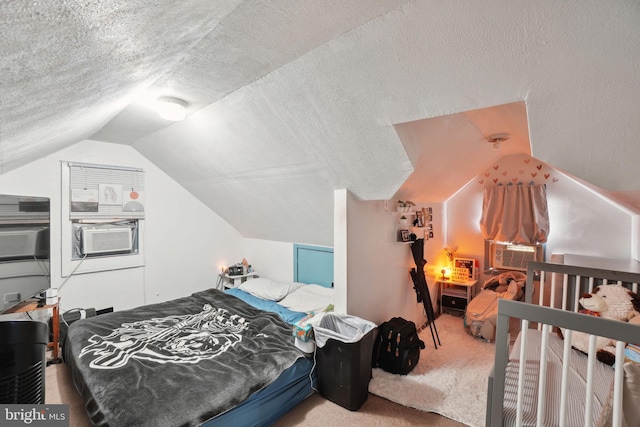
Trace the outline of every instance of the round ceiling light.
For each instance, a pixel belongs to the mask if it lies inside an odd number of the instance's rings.
[[[186,116],[186,107],[187,105],[185,101],[175,98],[168,97],[158,98],[157,109],[158,113],[163,119],[173,121],[179,121],[183,120]]]
[[[510,139],[510,135],[506,133],[496,133],[488,136],[487,141],[492,144],[493,144],[493,148],[496,150],[500,150],[502,143]]]

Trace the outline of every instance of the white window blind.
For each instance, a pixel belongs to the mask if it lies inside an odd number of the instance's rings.
[[[83,163],[69,163],[69,214],[71,220],[108,218],[125,219],[144,219],[144,189],[145,175],[143,169]]]

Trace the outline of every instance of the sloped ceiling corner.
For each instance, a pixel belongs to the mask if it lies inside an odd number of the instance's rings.
[[[0,171],[9,170],[86,138],[133,146],[248,237],[332,245],[333,190],[344,187],[361,199],[388,199],[418,178],[433,185],[423,186],[420,198],[433,201],[449,198],[467,177],[481,172],[495,154],[477,153],[486,133],[512,122],[502,106],[515,104],[526,114],[526,125],[512,131],[513,152],[526,153],[608,191],[632,196],[640,191],[636,162],[640,157],[640,114],[638,69],[640,65],[640,4],[633,0],[610,3],[574,0],[543,4],[521,0],[491,0],[479,3],[394,0],[313,1],[269,0],[258,1],[152,0],[26,3],[21,0],[7,0],[0,5],[0,27],[3,100],[0,104]],[[159,96],[177,96],[189,104],[187,120],[177,123],[162,121],[149,108],[148,102]]]
[[[517,154],[531,154],[531,145],[529,139],[526,105],[524,101],[516,102],[433,118],[399,124],[395,127],[410,157],[414,160],[415,170],[394,195],[394,199],[402,200],[407,199],[417,202],[444,202],[477,175],[480,171],[499,159]],[[495,135],[507,139],[497,145],[490,141]]]

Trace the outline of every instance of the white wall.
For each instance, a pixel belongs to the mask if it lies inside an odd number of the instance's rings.
[[[427,261],[426,268],[427,278],[428,282],[435,281],[445,263],[446,258],[444,248],[450,246],[446,230],[446,212],[447,206],[442,203],[428,203],[416,202],[416,208],[420,209],[423,207],[432,209],[432,224],[434,232],[433,238],[425,239],[424,246],[424,256]]]
[[[62,311],[77,307],[101,309],[112,306],[116,310],[172,299],[215,285],[220,266],[238,262],[243,256],[243,238],[237,231],[132,148],[128,146],[91,141],[84,141],[15,170],[0,175],[0,192],[8,194],[20,194],[49,197],[51,201],[51,287],[59,287],[63,282],[61,275],[60,231],[62,222],[60,201],[61,195],[60,161],[72,161],[144,168],[146,178],[145,201],[144,253],[145,267],[74,275],[64,285],[60,292]]]
[[[348,313],[347,300],[347,291],[348,275],[350,267],[350,262],[348,248],[348,214],[353,196],[347,190],[343,189],[334,190],[334,293],[334,304],[336,313]]]
[[[632,214],[577,182],[567,177],[559,180],[555,185],[548,186],[547,192],[550,220],[550,231],[547,246],[547,258],[553,253],[563,253],[622,259],[632,259]]]
[[[336,272],[336,288],[341,289],[344,294],[347,313],[372,321],[378,324],[397,316],[412,320],[420,326],[425,320],[423,305],[418,304],[409,271],[415,264],[408,244],[395,242],[396,229],[395,224],[396,218],[388,211],[384,211],[383,201],[362,201],[343,189],[347,215],[342,212],[336,213],[335,264],[336,271],[346,270],[340,278]],[[346,240],[342,247],[338,247],[339,237],[342,227],[346,228]]]
[[[622,259],[632,259],[632,216],[630,212],[622,208],[587,186],[548,165],[544,165],[550,177],[555,177],[547,184],[547,193],[550,227],[549,237],[546,246],[546,260],[550,260],[551,253],[565,253]],[[459,247],[459,255],[479,259],[481,267],[484,262],[484,243],[479,224],[481,215],[484,186],[477,184],[484,178],[482,173],[447,201],[447,231],[449,243]],[[514,161],[520,161],[518,156]]]
[[[640,262],[640,215],[634,215],[632,221],[632,256],[636,261]]]
[[[412,320],[420,326],[425,320],[423,305],[417,303],[409,270],[415,266],[409,245],[396,242],[396,222],[399,216],[392,214],[395,207],[391,202],[388,211],[384,210],[383,201],[361,201],[348,191],[343,189],[334,191],[334,267],[335,311],[361,317],[379,324],[392,317],[399,316]],[[261,276],[278,280],[289,281],[293,279],[293,243],[251,239],[245,239],[244,256]],[[441,255],[444,238],[443,204],[435,203],[423,205],[432,207],[435,238],[425,243],[425,258],[436,260]]]
[[[484,239],[480,231],[479,222],[481,217],[483,200],[483,187],[475,185],[475,179],[466,185],[447,202],[447,238],[450,246],[457,248],[457,257],[478,259],[480,267],[479,282],[475,290],[478,291],[481,285],[487,278],[482,274],[482,270],[484,263]]]
[[[271,279],[277,281],[289,282],[293,281],[294,266],[293,265],[293,243],[248,238],[244,240],[244,256],[254,269],[259,276]]]

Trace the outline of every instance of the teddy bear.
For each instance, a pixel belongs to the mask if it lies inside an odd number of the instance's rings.
[[[620,285],[603,285],[595,288],[591,293],[583,294],[579,301],[582,308],[579,312],[586,314],[640,325],[640,295],[639,295]],[[596,342],[596,358],[603,363],[613,365],[615,361],[615,341],[604,337],[597,337]],[[584,333],[577,331],[572,331],[571,340],[572,347],[584,353],[588,353],[589,343],[589,334]]]

